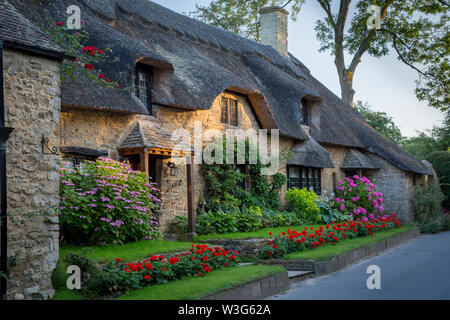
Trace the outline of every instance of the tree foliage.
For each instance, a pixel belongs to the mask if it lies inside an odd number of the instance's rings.
[[[384,112],[373,111],[367,102],[357,101],[355,105],[355,108],[375,130],[386,138],[397,144],[401,144],[404,139],[398,126],[394,122],[391,116]]]
[[[259,12],[262,8],[270,6],[285,6],[291,3],[291,17],[294,21],[299,13],[302,1],[294,1],[284,0],[250,0],[246,1],[236,0],[214,0],[207,6],[202,6],[196,5],[196,10],[190,13],[190,16],[206,23],[214,25],[223,29],[243,36],[256,41],[260,41],[260,29]]]
[[[435,151],[448,151],[450,144],[450,115],[448,112],[442,126],[434,126],[432,129],[424,131],[418,131],[417,135],[413,137],[407,138],[403,140],[402,146],[404,150],[410,153],[419,159],[426,159],[429,154]]]
[[[353,106],[353,80],[357,67],[365,53],[378,58],[387,55],[392,51],[396,53],[399,60],[416,71],[418,75],[415,92],[418,99],[428,101],[429,106],[448,111],[450,100],[448,92],[449,82],[449,38],[448,9],[450,5],[444,0],[358,0],[351,6],[351,0],[341,0],[338,5],[331,0],[314,0],[323,11],[324,17],[318,17],[315,28],[317,38],[321,45],[320,51],[327,51],[335,57],[335,63],[341,87],[341,98],[347,103]],[[227,0],[214,0],[207,6],[199,6],[191,15],[203,21],[220,27],[226,30],[237,33],[254,40],[260,40],[258,13],[262,7],[272,5],[284,6],[291,11],[291,17],[295,18],[305,0],[253,0],[249,1]],[[368,11],[370,5],[380,6],[382,23],[380,29],[368,29],[367,23],[371,15]],[[351,60],[346,62],[346,54],[350,54]]]
[[[439,180],[441,189],[444,195],[444,200],[443,205],[448,211],[450,208],[450,152],[446,151],[435,151],[428,155],[427,159],[433,166],[435,170]]]

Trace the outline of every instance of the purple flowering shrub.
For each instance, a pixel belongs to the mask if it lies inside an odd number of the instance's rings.
[[[335,194],[330,201],[329,204],[331,208],[336,210],[345,214],[349,214],[354,220],[361,219],[365,221],[373,220],[384,216],[383,197],[383,193],[375,191],[375,186],[368,178],[355,175],[353,179],[345,177],[344,181],[339,181]]]
[[[58,210],[63,238],[67,243],[84,244],[94,244],[125,243],[145,239],[161,238],[155,216],[159,209],[159,191],[143,172],[132,170],[128,164],[105,158],[99,158],[99,160],[86,162],[74,169],[67,167],[62,167],[59,174],[60,178],[60,205]]]

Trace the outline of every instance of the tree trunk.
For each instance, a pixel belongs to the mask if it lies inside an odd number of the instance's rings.
[[[341,85],[341,97],[344,102],[352,107],[354,106],[353,100],[355,92],[352,85],[352,80],[344,80]]]
[[[341,98],[344,102],[352,107],[354,106],[353,100],[355,92],[353,88],[353,74],[347,70],[344,70],[340,75],[339,77],[341,89]]]
[[[342,50],[339,50],[340,54],[336,54],[335,60],[335,64],[339,78],[340,85],[341,89],[341,99],[347,104],[353,107],[353,100],[355,92],[353,89],[353,73],[345,67],[344,56]]]

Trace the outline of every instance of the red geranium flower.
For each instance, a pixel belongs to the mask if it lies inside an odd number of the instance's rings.
[[[170,264],[174,264],[180,261],[180,259],[176,257],[172,257],[174,258],[170,258],[169,261]]]

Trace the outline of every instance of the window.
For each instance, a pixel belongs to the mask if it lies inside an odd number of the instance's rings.
[[[61,146],[60,149],[62,161],[68,165],[68,166],[75,167],[87,161],[95,161],[99,157],[108,157],[110,153],[106,150],[99,150],[82,147],[76,146]]]
[[[238,126],[238,104],[236,100],[228,98],[222,97],[221,110],[221,122],[227,124],[234,126]]]
[[[64,154],[62,158],[62,162],[64,163],[64,166],[70,168],[75,169],[76,167],[81,165],[85,162],[90,161],[94,161],[98,158],[96,157],[91,157],[78,155]]]
[[[308,100],[307,100],[303,98],[301,101],[301,124],[304,125],[308,125]]]
[[[357,175],[361,177],[362,177],[362,171],[360,170],[344,170],[345,176],[345,177],[353,179],[353,176]]]
[[[332,173],[332,181],[333,193],[336,193],[337,187],[337,177],[336,173]]]
[[[310,190],[314,190],[317,194],[321,194],[321,168],[316,168],[297,166],[288,166],[288,189],[293,188],[300,188],[298,189],[306,188]]]
[[[153,78],[153,71],[152,67],[145,65],[137,64],[135,69],[133,85],[133,93],[147,108],[150,114],[152,114],[151,93]]]

